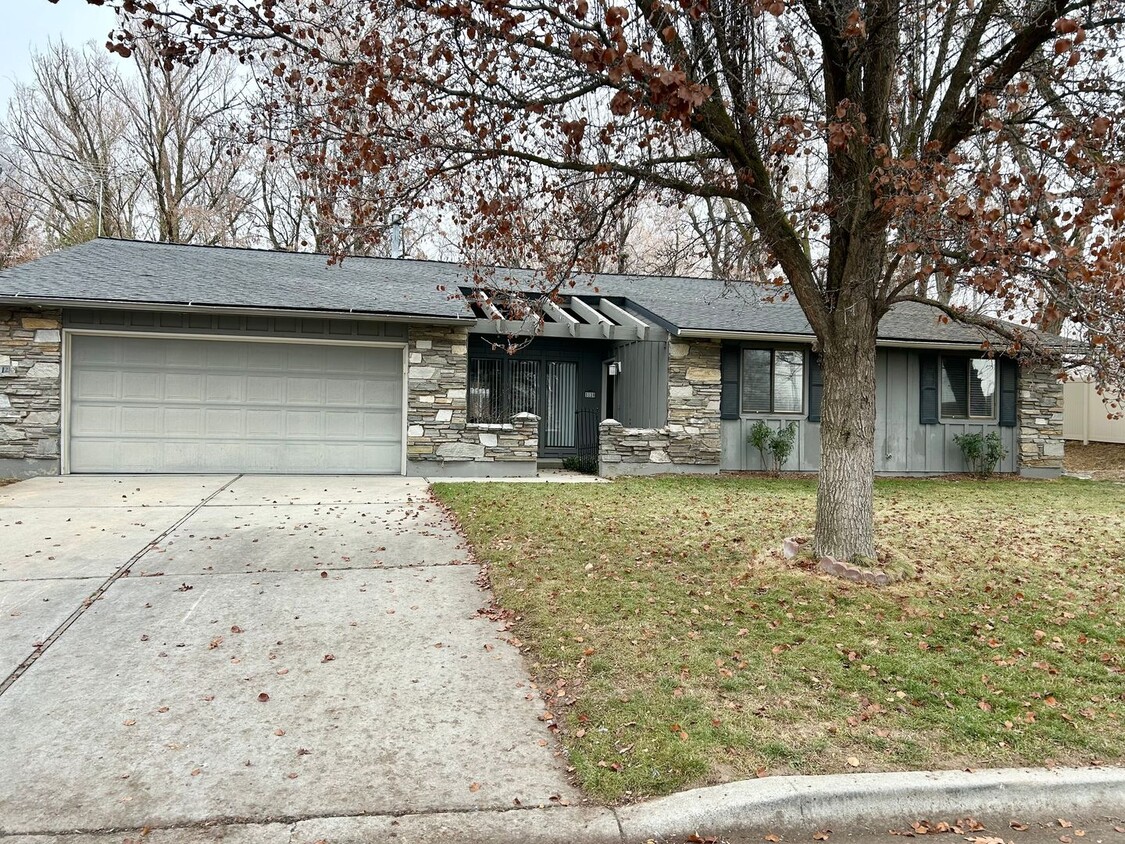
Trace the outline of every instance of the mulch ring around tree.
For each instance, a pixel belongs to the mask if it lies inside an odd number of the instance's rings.
[[[876,548],[876,559],[854,557],[849,561],[842,561],[826,555],[817,555],[812,548],[809,537],[796,536],[785,539],[782,544],[781,553],[784,558],[791,560],[801,568],[834,576],[857,583],[875,586],[883,586],[917,576],[918,572],[915,566],[900,553],[889,547]]]

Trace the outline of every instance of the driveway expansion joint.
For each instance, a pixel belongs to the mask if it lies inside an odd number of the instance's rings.
[[[0,683],[0,697],[4,694],[85,612],[97,602],[117,580],[127,575],[132,567],[145,555],[201,509],[209,501],[243,476],[239,474],[205,497],[184,515],[158,535],[154,537],[141,549],[116,570],[73,612]]]

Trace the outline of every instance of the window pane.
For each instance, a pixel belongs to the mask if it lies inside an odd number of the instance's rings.
[[[742,394],[742,412],[770,412],[770,370],[771,352],[766,349],[748,349],[743,351]]]
[[[504,396],[502,382],[503,360],[470,360],[469,388],[468,393],[468,421],[476,423],[498,423],[506,420],[504,410]]]
[[[572,448],[575,444],[575,434],[577,403],[577,363],[548,361],[546,376],[546,413],[545,418],[546,446],[551,447]]]
[[[995,361],[990,359],[974,359],[970,361],[969,376],[969,415],[973,417],[992,417],[994,408],[994,398],[996,386],[996,372]]]
[[[803,384],[804,352],[795,350],[778,351],[774,352],[774,413],[800,413],[803,408]]]
[[[538,361],[510,361],[510,383],[506,386],[510,393],[506,417],[502,422],[508,422],[511,415],[525,412],[538,415],[538,381],[539,365]]]
[[[941,408],[941,416],[949,418],[963,418],[968,416],[968,367],[966,358],[951,357],[942,359]]]

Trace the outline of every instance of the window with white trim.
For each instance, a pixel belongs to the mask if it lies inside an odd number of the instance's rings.
[[[801,414],[804,410],[804,376],[805,364],[803,351],[792,349],[763,349],[749,348],[743,350],[742,373],[742,393],[741,412],[747,413]]]
[[[996,361],[992,359],[957,356],[942,356],[940,371],[940,403],[941,417],[947,419],[992,419],[996,417],[997,401],[997,372]]]

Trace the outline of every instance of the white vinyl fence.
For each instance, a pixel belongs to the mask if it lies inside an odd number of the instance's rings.
[[[1107,416],[1113,411],[1104,402],[1104,397],[1098,394],[1093,383],[1085,381],[1069,381],[1064,386],[1064,420],[1063,433],[1065,439],[1086,442],[1125,443],[1125,419],[1112,419]],[[1121,410],[1120,403],[1116,410]]]

